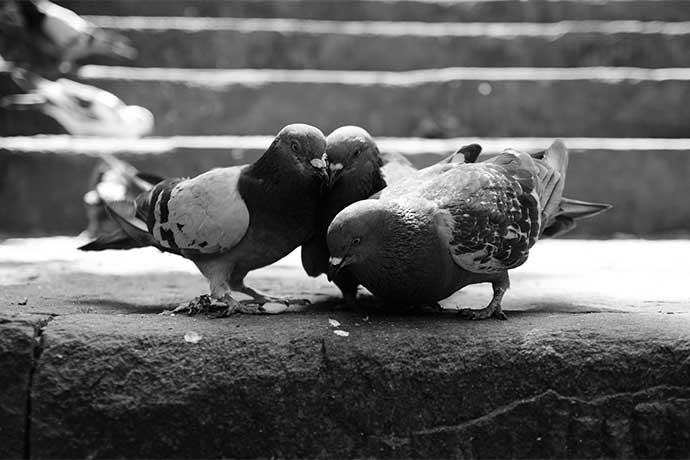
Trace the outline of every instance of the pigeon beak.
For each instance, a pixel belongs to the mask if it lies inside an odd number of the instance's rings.
[[[329,265],[327,275],[327,280],[332,281],[345,264],[346,257],[329,257]]]
[[[326,162],[325,162],[323,158],[315,158],[309,161],[314,168],[326,170],[327,168]]]
[[[312,158],[309,162],[313,167],[317,169],[323,174],[329,175],[328,174],[328,165],[323,157],[319,158]]]
[[[323,157],[319,158],[315,158],[311,160],[310,159],[310,163],[314,168],[318,169],[321,174],[327,183],[329,182],[328,169],[327,163]]]

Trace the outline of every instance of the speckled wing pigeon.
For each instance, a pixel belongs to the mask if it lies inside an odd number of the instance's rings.
[[[132,201],[108,203],[111,214],[129,236],[138,243],[156,247],[163,251],[178,254],[194,262],[209,282],[212,297],[226,304],[228,314],[236,311],[254,313],[262,312],[261,304],[268,302],[286,302],[286,300],[265,295],[245,285],[244,279],[248,272],[275,262],[313,237],[318,206],[328,180],[327,167],[323,159],[327,142],[321,131],[309,125],[295,124],[283,128],[261,158],[251,165],[215,169],[190,179],[166,179]],[[231,290],[252,296],[254,307],[249,308],[230,297]],[[207,303],[204,299],[199,299],[201,310]]]
[[[555,141],[540,159],[512,149],[484,162],[464,164],[450,163],[435,168],[433,175],[421,174],[416,181],[406,180],[383,190],[377,200],[363,200],[349,206],[337,215],[328,229],[327,243],[331,254],[331,276],[346,267],[374,295],[393,302],[408,304],[434,303],[449,296],[463,287],[475,283],[492,282],[494,294],[489,306],[478,310],[465,309],[460,312],[471,319],[506,318],[501,309],[501,300],[509,285],[508,270],[519,266],[527,260],[529,250],[539,238],[545,225],[559,213],[569,154],[562,141]]]
[[[315,234],[313,238],[302,246],[301,253],[303,267],[309,276],[318,276],[328,271],[329,254],[326,239],[327,229],[333,218],[343,209],[354,202],[368,198],[385,187],[417,171],[411,163],[404,156],[394,153],[381,153],[371,135],[359,126],[343,126],[333,131],[327,138],[326,150],[329,162],[330,187],[320,208]],[[343,270],[333,280],[348,301],[354,300],[359,283],[349,275],[348,270]]]

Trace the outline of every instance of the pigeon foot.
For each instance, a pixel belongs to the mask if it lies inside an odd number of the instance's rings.
[[[471,309],[467,308],[458,310],[458,314],[465,319],[472,320],[482,320],[492,318],[500,320],[508,320],[507,316],[502,312],[500,304],[496,304],[495,305],[493,301],[489,306],[481,309]]]
[[[215,299],[208,295],[202,295],[190,301],[188,304],[181,304],[170,313],[174,314],[183,313],[192,316],[196,314],[212,314],[217,317],[229,316],[227,315],[228,310],[234,310],[240,303],[229,295],[225,295],[220,299]]]
[[[307,299],[301,299],[285,297],[278,297],[269,295],[256,290],[243,284],[235,284],[231,286],[232,289],[252,297],[252,300],[246,302],[249,304],[255,304],[262,305],[268,303],[282,303],[287,306],[292,305],[309,305],[312,303]]]
[[[509,289],[510,285],[508,274],[507,271],[502,273],[492,282],[493,292],[493,297],[488,306],[482,309],[460,309],[458,313],[461,316],[466,319],[473,320],[482,320],[490,318],[494,318],[500,320],[508,320],[507,316],[502,311],[501,302],[505,292]]]

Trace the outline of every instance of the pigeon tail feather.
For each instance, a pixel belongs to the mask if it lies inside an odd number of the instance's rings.
[[[107,211],[111,217],[121,228],[126,234],[137,242],[144,246],[152,246],[159,247],[158,243],[148,231],[146,224],[136,217],[124,217],[127,216],[132,216],[136,214],[136,204],[134,200],[119,200],[121,201],[106,202],[105,205]]]
[[[99,251],[112,249],[117,250],[138,248],[147,246],[133,239],[122,229],[117,229],[114,231],[100,236],[86,244],[79,247],[78,249],[82,251]]]
[[[541,237],[547,237],[551,238],[560,236],[569,232],[575,228],[576,224],[574,219],[564,216],[556,216],[552,223],[549,224],[543,231]]]
[[[558,214],[553,217],[552,221],[548,222],[542,234],[548,237],[556,237],[569,232],[575,228],[578,220],[595,216],[611,208],[611,205],[604,203],[589,202],[571,199],[563,197],[559,204]]]
[[[580,219],[592,217],[601,213],[611,208],[611,204],[584,201],[571,199],[563,197],[560,202],[559,216],[563,216],[575,219]]]

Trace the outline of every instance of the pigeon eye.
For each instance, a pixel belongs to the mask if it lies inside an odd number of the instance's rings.
[[[358,149],[353,152],[352,156],[355,157],[359,156],[360,152],[360,149]]]
[[[352,240],[352,246],[356,246],[360,244],[361,240],[361,238],[357,237]]]
[[[298,143],[297,142],[293,142],[291,145],[292,152],[299,153],[300,149],[300,147]]]

